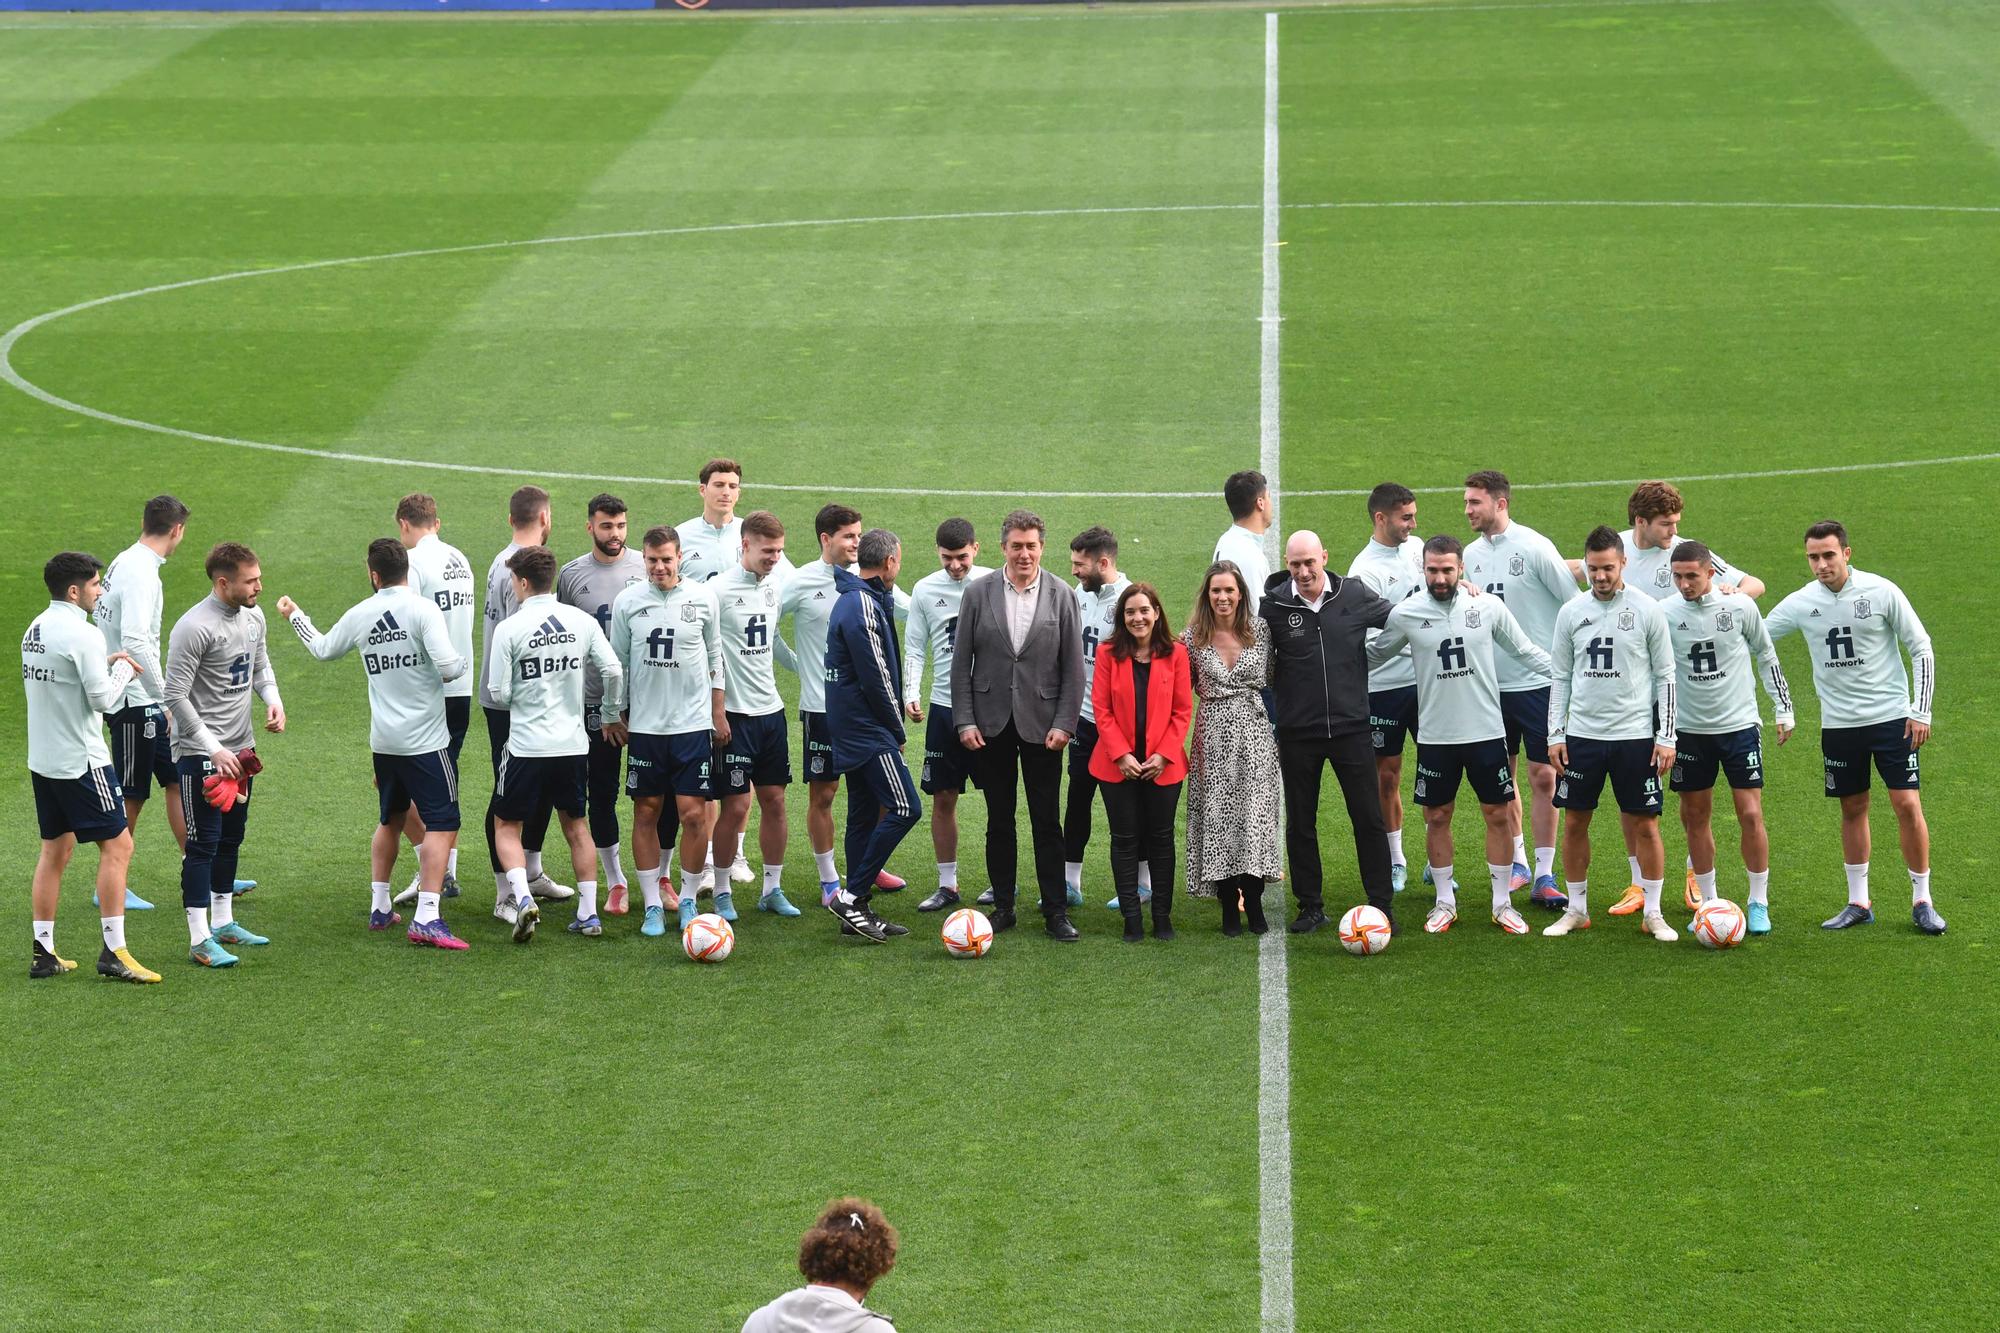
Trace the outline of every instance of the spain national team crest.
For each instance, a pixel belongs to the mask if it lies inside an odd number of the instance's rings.
[[[1481,619],[1479,610],[1475,608],[1468,608],[1464,615],[1464,624],[1467,629],[1479,629]]]
[[[1621,612],[1618,618],[1618,626],[1620,630],[1629,631],[1635,627],[1636,621],[1636,616],[1634,612],[1628,609]]]
[[[1522,555],[1516,554],[1510,558],[1508,568],[1510,576],[1517,578],[1525,575],[1526,564],[1525,559]]]
[[[775,605],[777,595],[776,590],[767,584],[761,589],[761,593],[764,604],[768,607]]]
[[[1385,746],[1385,735],[1383,731],[1378,729],[1371,732],[1371,740],[1373,747],[1379,750]]]
[[[697,622],[699,613],[696,605],[689,603],[683,605],[680,610],[682,622],[691,623]]]
[[[1663,564],[1656,572],[1654,577],[1656,585],[1661,588],[1667,588],[1671,582],[1671,569]]]
[[[1859,599],[1854,603],[1853,612],[1856,619],[1863,619],[1868,618],[1871,612],[1870,600],[1864,597]]]
[[[1716,619],[1717,632],[1724,633],[1732,632],[1734,623],[1733,612],[1725,610],[1718,612]]]

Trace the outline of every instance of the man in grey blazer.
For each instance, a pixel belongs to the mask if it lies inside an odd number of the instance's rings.
[[[994,896],[993,930],[1014,926],[1018,857],[1016,831],[1017,783],[1025,788],[1032,836],[1035,871],[1047,933],[1056,940],[1075,940],[1078,932],[1068,919],[1059,800],[1063,753],[1078,725],[1083,687],[1081,632],[1074,595],[1062,581],[1041,568],[1046,528],[1032,511],[1017,508],[1002,525],[1003,577],[979,580],[966,589],[959,611],[951,676],[953,710],[961,743],[975,755],[987,808],[986,861]]]

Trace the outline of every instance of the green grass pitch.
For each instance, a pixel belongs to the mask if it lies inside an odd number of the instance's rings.
[[[1900,581],[1928,622],[1943,668],[1925,786],[1944,939],[1915,936],[1887,807],[1877,802],[1874,927],[1834,937],[1815,927],[1844,897],[1804,655],[1784,650],[1805,731],[1770,758],[1774,934],[1729,954],[1655,945],[1615,919],[1569,943],[1502,937],[1479,921],[1356,962],[1326,933],[1288,944],[1296,1327],[1988,1327],[1996,1281],[1994,933],[1984,806],[2000,730],[1983,560],[1998,480],[2000,19],[1972,0],[1728,0],[1283,9],[1280,20],[1283,523],[1321,530],[1342,565],[1367,535],[1354,492],[1390,475],[1420,488],[1424,531],[1464,532],[1452,487],[1475,465],[1514,475],[1518,517],[1573,551],[1644,476],[1683,479],[1687,528],[1784,593],[1806,581],[1799,533],[1827,514],[1849,522],[1859,565]],[[188,546],[167,568],[169,619],[201,596],[200,551],[227,536],[261,550],[267,586],[330,618],[367,592],[361,553],[406,490],[427,489],[480,569],[503,541],[507,491],[553,473],[561,553],[584,550],[583,500],[615,477],[637,523],[688,518],[704,457],[745,459],[748,505],[777,509],[808,558],[812,510],[861,486],[859,508],[906,539],[908,582],[929,569],[934,523],[963,512],[991,539],[1014,494],[1031,494],[1057,540],[1101,520],[1180,617],[1224,515],[1219,479],[1258,460],[1264,8],[1188,8],[586,20],[0,19],[0,329],[93,298],[242,270],[423,250],[441,253],[208,283],[89,308],[31,330],[11,350],[20,376],[104,415],[365,459],[252,450],[113,424],[0,387],[0,610],[18,631],[43,604],[39,563],[64,546],[115,554],[151,493],[174,490],[195,510]],[[617,918],[605,939],[509,945],[493,918],[476,819],[487,789],[484,735],[468,741],[462,957],[422,953],[362,931],[371,804],[362,680],[272,636],[290,714],[250,825],[244,918],[275,941],[223,975],[189,967],[163,815],[140,826],[131,945],[164,986],[26,981],[27,931],[1,987],[0,1325],[725,1329],[791,1282],[794,1237],[829,1195],[870,1194],[902,1229],[905,1257],[871,1302],[914,1330],[1250,1329],[1260,1322],[1258,958],[1203,905],[1184,908],[1176,944],[1118,945],[1100,825],[1075,948],[1019,932],[977,965],[948,961],[908,894],[886,906],[918,933],[881,950],[841,942],[826,918],[745,918],[735,959],[704,970]],[[36,843],[20,766],[0,788],[17,930]],[[85,852],[68,883],[57,939],[72,957],[94,956]],[[1343,819],[1328,817],[1329,900],[1358,899]],[[1599,897],[1624,881],[1613,821],[1601,820]],[[893,863],[929,891],[927,825]],[[966,883],[982,888],[977,800],[964,817]],[[1876,204],[1924,208],[1630,207],[1632,203]],[[801,799],[786,877],[809,897]],[[1743,891],[1728,818],[1720,820],[1724,894]],[[1970,455],[1956,464],[1845,472],[1815,469]],[[20,754],[22,696],[7,693],[0,728]],[[1478,861],[1476,824],[1460,817],[1459,861]],[[717,224],[893,219],[716,231]]]

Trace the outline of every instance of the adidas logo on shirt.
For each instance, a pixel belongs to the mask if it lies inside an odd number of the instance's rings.
[[[39,624],[32,625],[29,632],[22,641],[22,652],[27,653],[45,653],[47,649],[42,645]]]
[[[391,642],[406,641],[409,634],[399,626],[392,613],[386,611],[370,629],[368,642],[372,647]]]
[[[574,644],[578,637],[564,628],[559,619],[552,615],[541,624],[526,645],[530,650],[566,644]]]

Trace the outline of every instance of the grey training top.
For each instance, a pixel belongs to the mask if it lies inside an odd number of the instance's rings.
[[[164,692],[173,725],[174,758],[208,757],[221,748],[237,752],[251,745],[254,733],[250,700],[253,688],[269,707],[282,706],[267,651],[265,618],[261,608],[232,608],[212,593],[179,618],[170,633]]]
[[[558,601],[583,610],[597,619],[601,631],[608,636],[615,600],[627,587],[646,578],[643,555],[628,545],[617,559],[609,564],[598,561],[594,550],[572,560],[561,568],[555,590]],[[595,714],[603,695],[601,676],[593,663],[585,663],[585,707],[587,725],[595,725]]]

